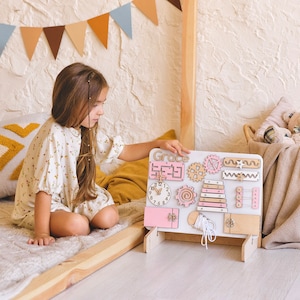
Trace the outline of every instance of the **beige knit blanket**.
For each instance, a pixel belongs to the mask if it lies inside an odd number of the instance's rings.
[[[263,189],[263,223],[262,234],[263,232],[262,246],[267,249],[284,248],[300,248],[300,158],[300,147],[297,145],[271,144],[261,143],[250,140],[248,145],[251,154],[260,154],[263,158]]]
[[[119,206],[120,221],[119,224],[108,230],[94,230],[89,236],[82,236],[62,238],[57,239],[55,243],[49,246],[40,246],[28,245],[27,241],[32,232],[26,229],[18,228],[12,225],[10,217],[13,209],[13,202],[0,200],[0,299],[11,299],[23,290],[30,282],[34,277],[88,248],[139,221],[143,220],[143,216],[145,204],[145,199],[140,199]]]

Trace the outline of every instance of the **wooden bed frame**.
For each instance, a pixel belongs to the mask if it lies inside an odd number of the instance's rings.
[[[31,283],[20,293],[13,299],[48,299],[56,295],[127,252],[143,242],[146,232],[142,221],[134,224],[88,249],[76,255],[64,262],[54,267],[33,279]],[[197,4],[197,0],[184,0],[182,3],[183,27],[182,36],[182,76],[181,117],[181,130],[180,139],[189,149],[194,149],[195,120],[194,109],[195,105],[196,65],[196,24]]]

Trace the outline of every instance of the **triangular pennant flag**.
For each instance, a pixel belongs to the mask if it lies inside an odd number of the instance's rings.
[[[20,27],[20,29],[24,44],[28,58],[31,60],[40,36],[43,29],[39,27]]]
[[[114,20],[122,29],[128,36],[128,37],[132,38],[132,34],[131,15],[131,3],[128,3],[110,12],[111,17],[114,19]]]
[[[180,0],[168,0],[169,2],[175,6],[180,10],[182,10],[181,4]],[[185,0],[187,1],[189,0]]]
[[[0,24],[0,57],[8,41],[14,30],[16,26],[4,24]]]
[[[156,8],[156,4],[155,0],[133,0],[134,5],[147,17],[156,25],[158,25],[158,21]]]
[[[43,28],[43,30],[45,34],[47,39],[53,55],[55,59],[56,59],[61,42],[63,33],[65,28],[64,24],[63,26],[59,26],[47,27]]]
[[[81,56],[83,55],[84,45],[85,35],[86,31],[87,23],[86,21],[81,21],[83,22],[80,22],[68,25],[65,26],[65,29],[73,43],[76,48],[78,52]]]
[[[103,45],[107,48],[108,35],[109,17],[109,13],[107,13],[97,17],[87,20],[87,22]]]

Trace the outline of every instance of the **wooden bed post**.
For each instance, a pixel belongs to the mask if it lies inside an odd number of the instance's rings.
[[[184,0],[182,4],[183,17],[182,38],[182,63],[181,98],[181,128],[180,139],[183,144],[191,150],[195,149],[195,107],[196,85],[196,46],[197,38],[196,33],[197,24],[196,20],[197,12],[197,0]]]
[[[196,83],[196,30],[197,26],[196,22],[197,10],[197,0],[184,0],[182,3],[183,18],[182,25],[182,69],[181,92],[181,111],[180,134],[180,140],[185,146],[191,150],[195,150],[195,105]],[[165,239],[165,232],[157,232],[157,228],[154,228],[148,232],[144,239],[144,251],[147,252],[151,250]]]

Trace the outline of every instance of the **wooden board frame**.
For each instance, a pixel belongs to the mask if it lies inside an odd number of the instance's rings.
[[[188,234],[182,233],[164,232],[158,231],[157,227],[153,227],[145,236],[144,241],[144,252],[150,252],[154,248],[165,240],[180,241],[201,243],[201,235]],[[246,235],[245,238],[218,237],[213,243],[219,245],[226,245],[237,246],[241,247],[241,255],[240,257],[242,262],[246,262],[246,261],[253,253],[257,248],[261,247],[261,237],[256,235]]]
[[[100,242],[94,246],[76,255],[64,262],[50,269],[39,276],[33,279],[31,283],[20,293],[13,299],[48,299],[56,295],[112,261],[143,242],[146,231],[142,222],[138,222],[118,233]],[[181,111],[180,138],[184,145],[191,149],[194,149],[195,125],[195,119],[194,115],[195,109],[195,101],[196,53],[196,28],[197,0],[183,0],[182,3],[183,32],[182,37],[182,60]]]

